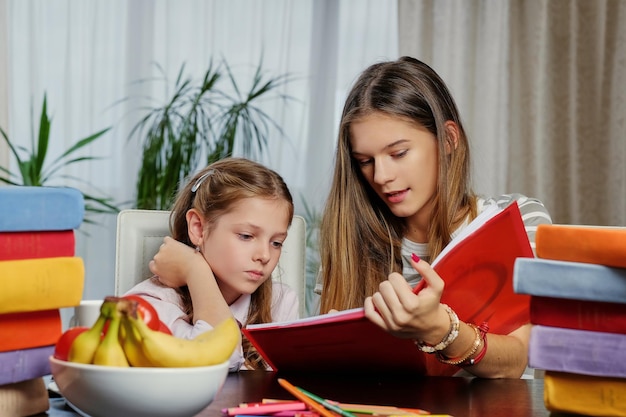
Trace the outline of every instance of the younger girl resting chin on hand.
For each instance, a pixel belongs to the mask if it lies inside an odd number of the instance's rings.
[[[161,320],[167,325],[175,336],[190,339],[211,328],[232,315],[241,325],[298,319],[298,297],[288,286],[272,281],[271,275],[278,262],[283,244],[293,217],[294,208],[291,194],[283,180],[277,173],[260,164],[241,158],[227,158],[216,162],[197,173],[177,195],[170,218],[171,237],[166,237],[158,252],[150,262],[149,267],[154,276],[138,284],[126,293],[140,295],[155,307]],[[244,337],[242,345],[230,358],[230,370],[268,368],[263,360]]]

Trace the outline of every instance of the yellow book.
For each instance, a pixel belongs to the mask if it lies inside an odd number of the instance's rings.
[[[42,377],[10,384],[0,385],[0,415],[4,417],[18,417],[29,416],[46,412],[49,408],[49,403],[48,392]]]
[[[81,257],[53,257],[47,258],[0,261],[0,314],[55,309],[75,306],[79,304],[82,297],[84,282],[84,265]]]
[[[544,402],[547,409],[552,412],[560,412],[573,413],[591,416],[617,417],[626,416],[626,379],[585,375],[551,371],[545,371],[544,382]]]

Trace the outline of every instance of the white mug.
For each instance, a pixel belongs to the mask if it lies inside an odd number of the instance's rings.
[[[74,307],[74,314],[71,318],[69,323],[69,327],[74,327],[78,326],[91,327],[95,322],[98,318],[100,314],[100,308],[102,304],[103,300],[81,300],[80,305]]]

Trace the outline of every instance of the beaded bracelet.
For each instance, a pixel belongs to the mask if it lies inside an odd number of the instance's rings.
[[[468,351],[460,357],[456,358],[449,358],[439,352],[436,353],[436,356],[439,361],[446,364],[455,365],[459,365],[466,361],[473,355],[476,353],[482,341],[482,338],[478,327],[471,323],[467,323],[474,331],[476,336],[472,345]]]
[[[416,346],[422,351],[428,353],[434,353],[442,350],[448,347],[457,337],[459,333],[459,328],[460,324],[459,319],[456,313],[446,304],[441,304],[444,308],[449,316],[450,320],[450,326],[448,332],[439,343],[433,346],[428,344],[424,342],[415,340]]]

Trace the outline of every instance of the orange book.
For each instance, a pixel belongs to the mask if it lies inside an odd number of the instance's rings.
[[[547,259],[576,262],[599,264],[613,267],[626,268],[626,227],[618,228],[595,226],[589,226],[542,224],[537,227],[535,239],[537,257]]]
[[[0,352],[38,347],[52,345],[56,343],[62,332],[62,323],[59,310],[56,309],[38,311],[3,314],[0,315]]]
[[[432,375],[451,375],[459,371],[458,367],[440,363],[434,356],[420,351],[412,340],[397,338],[386,332],[365,318],[363,307],[331,314],[327,314],[286,322],[249,325],[242,329],[244,334],[275,371],[316,372],[408,372]],[[503,210],[493,206],[491,211],[485,211],[463,230],[432,264],[447,285],[441,301],[454,309],[461,320],[479,325],[486,320],[492,333],[506,334],[529,322],[529,296],[514,293],[512,283],[514,262],[519,257],[533,257],[532,251],[517,204],[513,203]]]

